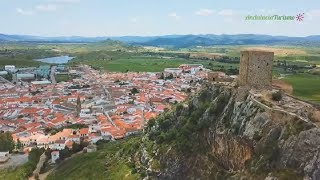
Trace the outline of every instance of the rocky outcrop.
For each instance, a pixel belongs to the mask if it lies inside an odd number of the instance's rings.
[[[303,174],[310,179],[320,179],[320,153],[319,155],[320,147],[320,128],[312,128],[312,129],[305,131],[300,132],[297,136],[292,136],[285,141],[280,143],[281,149],[280,162],[280,166],[285,167],[296,169],[302,174]]]
[[[215,139],[214,140],[214,144],[212,145],[211,154],[213,154],[217,160],[225,169],[234,171],[243,169],[245,167],[245,163],[252,158],[253,152],[252,144],[250,142],[243,138],[239,137],[234,137],[230,135],[216,135]]]
[[[159,163],[156,169],[149,162],[146,167],[149,177],[164,179],[191,179],[195,178],[206,179],[237,178],[245,177],[249,179],[291,178],[320,179],[320,129],[309,121],[293,114],[289,114],[284,111],[276,110],[258,101],[248,93],[241,92],[241,99],[238,95],[239,91],[228,87],[208,86],[205,90],[183,105],[178,105],[174,110],[163,115],[148,128],[146,138],[153,144],[151,149],[146,152],[152,161]]]

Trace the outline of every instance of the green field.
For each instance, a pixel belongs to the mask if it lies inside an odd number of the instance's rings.
[[[104,69],[108,71],[127,72],[127,71],[144,72],[159,72],[164,70],[164,68],[170,68],[177,67],[180,65],[184,63],[191,63],[194,61],[183,59],[162,59],[155,57],[132,57],[128,58],[121,58],[114,60],[97,60],[85,61],[82,63],[88,64],[96,68],[100,68]]]
[[[56,80],[58,83],[61,82],[66,82],[72,79],[68,74],[56,74]]]
[[[230,57],[239,57],[241,50],[254,48],[258,50],[275,51],[275,61],[273,70],[273,74],[276,78],[282,74],[289,74],[287,81],[294,86],[294,95],[316,102],[320,101],[319,92],[319,69],[306,69],[305,66],[310,65],[320,65],[320,50],[316,47],[290,46],[266,46],[262,45],[224,46],[202,47],[175,49],[146,49],[142,47],[138,47],[128,46],[116,41],[106,41],[101,43],[73,44],[4,44],[0,45],[0,70],[5,65],[11,64],[20,67],[38,66],[43,63],[32,60],[35,59],[49,57],[60,55],[67,55],[75,57],[68,65],[71,66],[82,64],[90,65],[96,69],[112,72],[160,72],[167,68],[173,68],[185,63],[193,63],[202,64],[207,68],[217,71],[223,71],[232,74],[238,72],[239,62],[221,62],[205,59],[192,59],[185,55],[192,53],[214,53]],[[57,75],[58,82],[66,81],[70,78],[65,75]],[[286,62],[286,67],[279,65],[279,62]],[[180,54],[184,56],[176,56]]]
[[[6,65],[15,65],[17,67],[38,67],[40,65],[44,64],[44,63],[37,61],[25,59],[19,58],[0,58],[0,68],[5,66]]]
[[[304,74],[298,74],[294,75],[290,75],[285,78],[285,80],[293,86],[293,95],[296,96],[318,103],[320,103],[320,76],[316,75]]]
[[[58,52],[52,50],[51,47],[42,48],[34,44],[25,44],[21,43],[23,44],[0,44],[0,68],[4,67],[6,65],[14,65],[17,67],[37,67],[40,65],[44,64],[44,63],[37,61],[33,60],[35,59],[39,59],[47,57],[52,57],[60,55]]]
[[[130,139],[116,141],[101,145],[97,152],[76,155],[76,156],[59,164],[58,168],[49,175],[47,179],[50,180],[64,179],[65,180],[82,180],[93,179],[91,180],[106,179],[116,180],[120,179],[129,180],[141,179],[140,175],[133,172],[133,168],[128,166],[127,158],[130,154],[134,154],[136,149],[132,146],[139,144],[140,139],[141,137],[128,138]],[[120,154],[116,152],[121,152]]]

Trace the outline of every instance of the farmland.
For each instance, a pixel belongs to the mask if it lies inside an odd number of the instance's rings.
[[[99,43],[59,44],[4,44],[0,45],[0,70],[4,65],[11,64],[21,67],[38,66],[43,62],[34,61],[33,59],[57,56],[62,55],[68,55],[75,58],[66,65],[73,66],[80,64],[86,64],[102,71],[117,72],[126,72],[130,71],[137,72],[141,72],[145,71],[152,72],[157,72],[161,71],[165,68],[177,67],[181,64],[188,63],[198,63],[203,64],[206,68],[217,71],[223,71],[229,74],[238,74],[240,50],[251,49],[269,51],[275,52],[275,58],[273,72],[274,78],[280,77],[285,75],[285,79],[289,84],[293,86],[293,94],[308,100],[319,102],[320,91],[319,82],[320,50],[316,47],[290,46],[267,46],[261,45],[223,46],[201,47],[174,49],[129,46],[117,41],[107,40]],[[63,75],[58,77],[58,81],[67,81],[70,77]],[[307,66],[318,67],[313,69],[307,68]]]
[[[285,78],[285,80],[293,86],[293,95],[318,103],[320,103],[320,76],[316,75],[304,74],[296,74],[294,75],[290,75]]]
[[[163,59],[154,57],[150,57],[136,56],[138,57],[122,58],[118,58],[120,59],[106,61],[104,60],[99,60],[85,61],[82,63],[88,64],[94,67],[95,68],[100,68],[100,67],[105,70],[110,71],[124,72],[131,71],[141,72],[145,71],[150,72],[158,72],[163,71],[164,68],[174,67],[178,67],[180,64],[187,63],[191,63],[191,60],[173,58],[175,59]]]
[[[171,57],[173,58],[164,58],[156,56],[145,56],[138,54],[139,55],[128,56],[124,55],[124,56],[118,55],[112,56],[108,58],[102,59],[90,59],[90,57],[86,58],[88,60],[77,60],[77,58],[73,60],[69,63],[70,65],[83,64],[91,65],[93,67],[97,69],[104,70],[112,72],[129,72],[127,71],[136,72],[158,72],[163,71],[164,68],[173,68],[177,67],[182,64],[189,63],[203,64],[207,68],[215,70],[225,70],[231,68],[235,69],[239,67],[239,63],[227,63],[209,60],[192,59]]]

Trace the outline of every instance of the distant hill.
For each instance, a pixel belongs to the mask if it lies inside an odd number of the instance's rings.
[[[12,35],[0,34],[0,42],[36,42],[59,43],[86,43],[103,41],[109,39],[106,37],[83,37],[77,36],[63,37],[65,36],[57,37],[43,37],[39,36],[19,35]]]
[[[43,37],[39,36],[17,35],[12,35],[0,34],[0,42],[29,42],[52,43],[89,43],[105,41],[109,39],[122,42],[127,44],[134,45],[150,46],[167,47],[178,48],[200,46],[225,45],[256,45],[260,44],[269,45],[320,45],[320,35],[309,36],[305,37],[272,36],[268,35],[248,34],[226,35],[225,34],[221,35],[208,34],[204,35],[175,35],[153,36],[132,36],[110,37],[83,37],[79,36],[61,37]]]
[[[277,36],[262,35],[248,34],[241,34],[237,35],[188,35],[172,38],[165,37],[161,37],[148,41],[149,42],[140,43],[140,45],[167,47],[180,48],[196,46],[202,46],[223,45],[260,45],[258,44],[275,45],[279,44],[288,45],[307,45],[305,44],[314,45],[320,45],[320,36],[297,37]]]

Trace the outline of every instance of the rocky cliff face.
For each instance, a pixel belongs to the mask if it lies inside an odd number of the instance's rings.
[[[148,125],[146,134],[141,145],[141,149],[132,160],[139,172],[147,172],[149,178],[164,179],[225,179],[232,178],[237,179],[243,177],[249,179],[270,179],[274,178],[283,179],[320,179],[320,156],[319,152],[320,142],[320,129],[306,119],[302,119],[298,116],[268,107],[255,99],[248,93],[227,87],[213,86],[208,86],[200,93],[182,105],[178,105],[172,110],[165,113],[155,121],[151,120]]]

